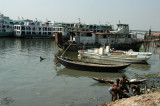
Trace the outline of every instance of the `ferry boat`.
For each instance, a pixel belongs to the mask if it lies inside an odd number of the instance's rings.
[[[105,25],[101,24],[100,25],[96,24],[84,24],[79,21],[78,23],[70,23],[58,22],[54,22],[54,26],[53,33],[55,37],[56,33],[61,33],[63,38],[69,38],[70,32],[75,31],[92,31],[98,33],[104,33],[105,31],[109,31],[113,30],[113,26],[110,24],[103,24]]]
[[[23,24],[15,24],[14,27],[14,36],[17,37],[22,37],[35,38],[33,37],[38,38],[53,38],[53,23],[50,21],[45,22],[43,23],[40,21],[35,21],[31,20],[27,19],[29,20],[25,20]]]
[[[8,36],[6,37],[11,36],[13,36],[14,33],[13,30],[14,32],[13,27],[14,21],[9,18],[10,17],[4,16],[4,15],[0,13],[0,37],[2,37],[2,36],[4,37]]]
[[[130,51],[114,50],[110,50],[110,47],[108,46],[106,46],[106,48],[103,47],[91,49],[84,50],[80,50],[78,51],[79,55],[77,56],[82,57],[84,57],[98,59],[106,60],[115,61],[123,62],[134,63],[146,63],[149,58],[150,60],[152,53],[150,52],[135,52],[131,50]]]
[[[107,45],[110,44],[110,47],[113,48],[120,50],[126,50],[133,49],[135,51],[139,51],[139,49],[141,46],[142,42],[137,39],[133,34],[129,33],[129,25],[127,24],[117,24],[118,27],[117,30],[113,30],[102,32],[104,33],[99,32],[89,31],[70,31],[69,35],[70,35],[68,40],[64,40],[63,37],[64,36],[60,33],[56,33],[58,34],[55,36],[58,47],[63,49],[64,50],[68,49],[69,50],[73,51],[77,51],[85,47],[86,49],[93,48],[98,48],[103,45]],[[70,46],[69,48],[67,47]]]

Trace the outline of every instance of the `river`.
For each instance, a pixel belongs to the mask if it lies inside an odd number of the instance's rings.
[[[159,72],[160,66],[160,48],[154,48],[151,43],[147,43],[147,50],[153,53],[152,57],[148,60],[147,64],[133,64],[127,68],[122,71],[124,72],[112,73],[104,73],[83,71],[68,69],[56,62],[55,55],[63,53],[60,52],[55,44],[54,39],[28,39],[6,38],[0,38],[0,104],[3,106],[63,106],[92,106],[98,104],[102,104],[110,101],[110,95],[108,91],[109,85],[99,83],[93,80],[92,77],[100,77],[117,78],[121,77],[122,73],[126,74],[127,77],[131,78],[135,78],[135,74],[142,74],[140,75],[151,73],[155,73]],[[77,58],[77,53],[73,52],[66,52],[64,55],[71,58]],[[46,59],[41,61],[40,56]]]

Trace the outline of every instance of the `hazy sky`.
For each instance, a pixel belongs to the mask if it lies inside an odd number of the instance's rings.
[[[78,18],[80,18],[82,23],[91,24],[100,24],[98,23],[105,24],[106,22],[110,22],[110,24],[114,25],[114,28],[116,28],[116,24],[120,22],[123,23],[128,24],[130,25],[130,29],[135,30],[148,30],[151,25],[152,30],[155,30],[160,31],[160,0],[0,0],[1,5],[0,8],[0,12],[7,16],[8,16],[12,19],[18,19],[18,15],[20,18],[23,17],[26,19],[31,19],[35,20],[36,17],[39,20],[46,21],[46,19],[53,21],[64,22],[78,22]]]

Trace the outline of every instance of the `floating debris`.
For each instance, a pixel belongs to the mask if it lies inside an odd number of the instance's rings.
[[[0,99],[0,104],[7,104],[7,105],[14,102],[15,101],[11,98],[9,97],[5,97],[7,98]]]
[[[36,95],[40,95],[39,91],[38,93],[37,91]]]

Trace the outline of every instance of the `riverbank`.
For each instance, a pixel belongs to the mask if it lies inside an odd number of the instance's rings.
[[[155,73],[157,74],[152,74],[140,75],[136,75],[137,78],[142,78],[143,80],[143,78],[147,79],[147,82],[143,84],[139,85],[141,86],[140,93],[141,91],[141,95],[133,96],[129,98],[125,98],[118,100],[117,100],[114,102],[112,102],[104,104],[98,105],[101,106],[160,106],[160,86],[159,84],[160,80],[159,76],[160,78],[160,73]]]
[[[125,98],[120,100],[118,100],[114,102],[109,103],[100,105],[98,106],[159,106],[160,104],[160,92],[157,91],[157,92],[146,94],[141,95],[137,96],[133,96],[129,98]]]

